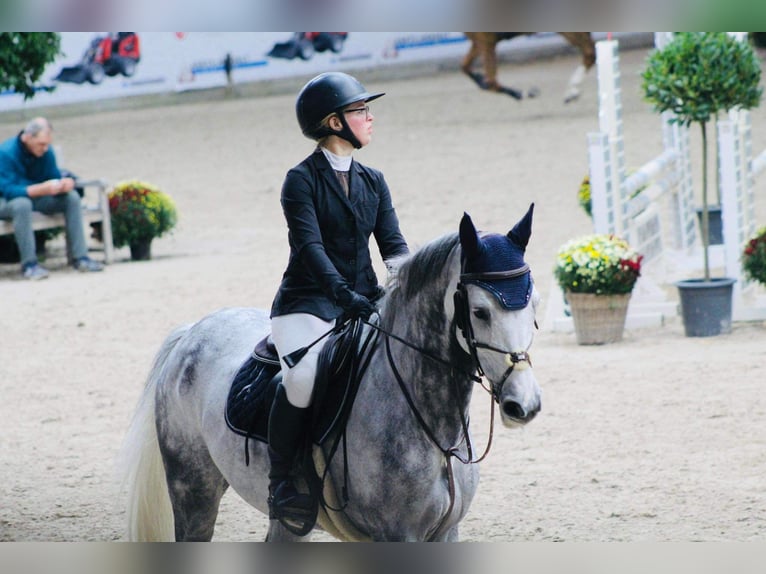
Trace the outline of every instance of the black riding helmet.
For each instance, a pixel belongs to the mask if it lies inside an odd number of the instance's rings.
[[[336,135],[350,142],[356,148],[360,148],[361,144],[350,129],[343,114],[339,113],[341,109],[355,102],[369,102],[384,95],[384,93],[370,94],[357,79],[345,73],[339,72],[329,72],[318,75],[311,80],[301,89],[296,101],[296,113],[302,132],[306,137],[317,140],[328,135]],[[338,132],[321,125],[322,120],[331,113],[337,113],[344,128]]]

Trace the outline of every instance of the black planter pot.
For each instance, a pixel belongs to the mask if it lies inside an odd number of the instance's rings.
[[[715,206],[708,206],[708,245],[719,245],[723,244],[722,208],[717,205]],[[702,220],[703,208],[696,208],[700,229],[700,233],[702,233]]]
[[[131,260],[136,261],[143,261],[151,259],[151,240],[146,241],[142,241],[130,244]]]
[[[686,337],[707,337],[731,332],[732,314],[732,302],[733,286],[736,280],[731,278],[713,278],[708,281],[701,279],[692,279],[680,281],[676,283],[680,295],[681,311]]]

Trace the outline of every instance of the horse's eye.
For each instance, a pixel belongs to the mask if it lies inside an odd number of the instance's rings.
[[[474,310],[474,316],[478,319],[484,321],[489,321],[490,317],[488,310],[483,308],[479,308]]]

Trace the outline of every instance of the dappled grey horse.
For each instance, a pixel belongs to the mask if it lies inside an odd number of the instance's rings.
[[[536,327],[535,313],[539,298],[523,255],[531,233],[532,205],[524,217],[506,234],[478,233],[469,215],[463,215],[458,233],[446,234],[398,261],[380,305],[379,319],[361,327],[377,332],[347,421],[343,456],[330,457],[326,446],[313,446],[317,473],[326,476],[316,526],[341,540],[410,541],[458,541],[458,526],[468,510],[479,483],[478,462],[489,451],[489,441],[482,455],[473,450],[467,415],[476,382],[497,402],[505,427],[518,427],[531,421],[541,408],[541,392],[532,371],[529,353]],[[223,309],[171,333],[158,352],[124,446],[128,492],[128,537],[133,540],[211,540],[221,498],[229,486],[251,505],[267,515],[269,461],[265,442],[251,439],[243,450],[243,438],[227,428],[224,413],[231,382],[257,343],[270,332],[267,312],[248,308]],[[306,540],[273,519],[266,539],[272,541]]]

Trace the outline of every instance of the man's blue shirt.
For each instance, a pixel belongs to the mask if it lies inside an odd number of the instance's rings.
[[[0,143],[0,192],[6,200],[27,196],[27,186],[62,177],[53,151],[51,147],[39,158],[30,153],[22,143],[19,134]]]

